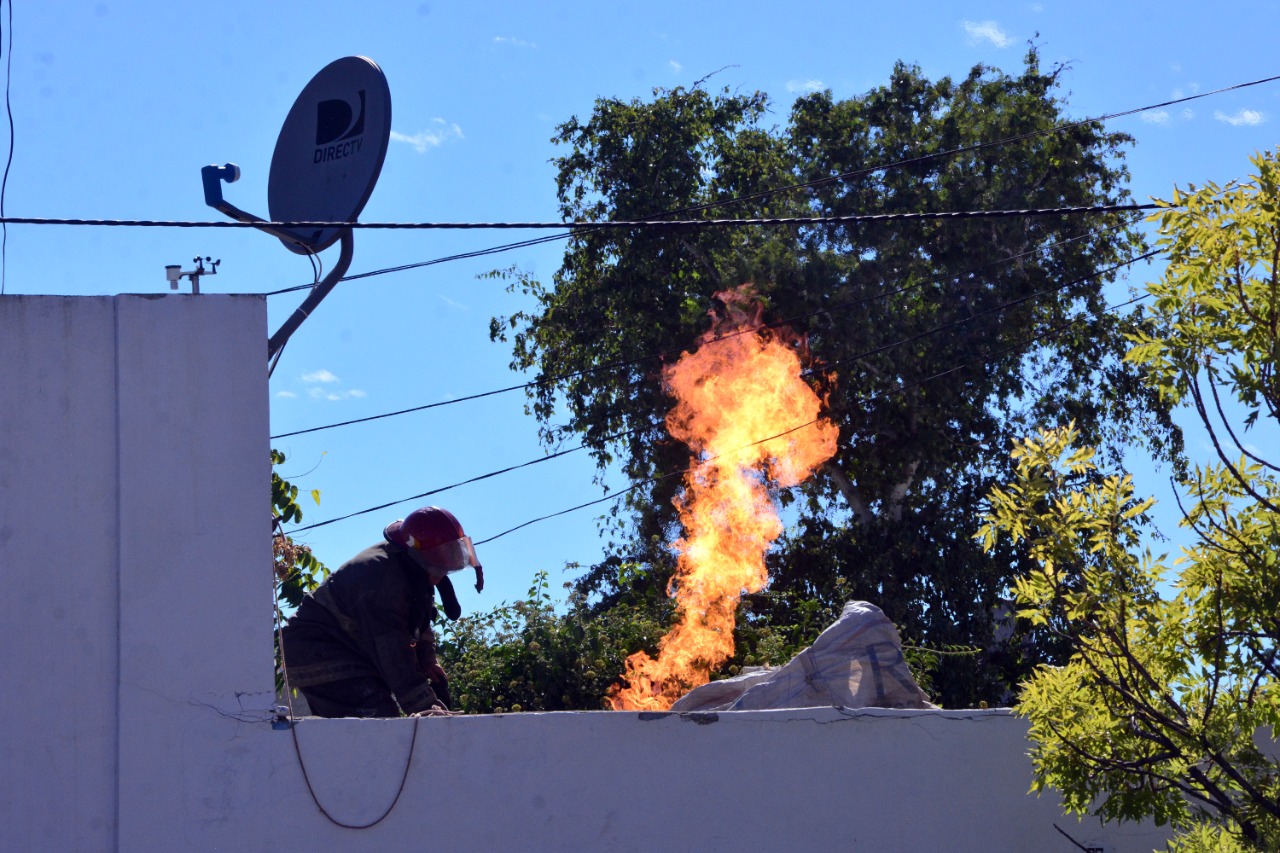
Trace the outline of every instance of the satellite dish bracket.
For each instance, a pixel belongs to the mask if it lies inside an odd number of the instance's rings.
[[[349,268],[353,259],[353,229],[347,228],[340,235],[340,253],[337,263],[330,271],[314,288],[305,300],[271,337],[268,342],[268,359],[273,358],[283,347],[293,333],[345,275]]]
[[[266,220],[245,211],[225,201],[222,193],[221,182],[234,183],[239,179],[241,174],[238,165],[228,163],[222,166],[210,165],[202,168],[201,172],[206,205],[211,207],[240,222],[257,224],[258,229],[287,242],[294,243],[310,253],[307,241],[300,235],[288,229],[266,224]]]

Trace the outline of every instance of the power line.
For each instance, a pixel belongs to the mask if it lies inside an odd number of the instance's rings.
[[[484,249],[454,254],[425,261],[416,262],[380,269],[343,277],[339,282],[347,282],[390,273],[405,271],[455,261],[479,257],[556,241],[565,238],[569,234],[559,234],[510,243]],[[264,293],[263,296],[273,296],[313,288],[314,284],[304,284]]]
[[[851,171],[809,182],[790,185],[749,195],[711,202],[674,211],[671,215],[696,212],[763,198],[797,189],[811,188],[839,180],[844,180],[891,168],[916,164],[939,158],[972,152],[980,149],[1058,132],[1091,123],[1097,123],[1212,96],[1226,92],[1269,83],[1280,79],[1279,75],[1228,86],[1206,92],[1123,111],[1104,114],[1100,116],[1000,140],[905,159],[886,164]],[[522,241],[454,255],[396,266],[345,277],[340,281],[349,281],[429,266],[452,261],[488,255],[567,238],[572,233],[565,233],[526,241]],[[277,295],[313,287],[307,284],[270,292],[265,295]]]
[[[585,448],[586,444],[475,477],[450,485],[288,531],[290,536],[362,515],[431,496],[459,487],[563,456]],[[976,317],[1022,303],[1031,298],[1105,275],[1115,270],[1154,256],[1158,251],[1151,251],[1109,268],[1075,280],[1057,288],[1047,288],[968,318],[939,326],[904,340],[841,361],[853,361],[926,336],[955,327]],[[1048,337],[1085,319],[1083,315],[1076,319],[989,355],[984,359],[971,360],[924,379],[901,385],[891,390],[867,397],[864,402],[869,403],[948,375],[956,371],[992,358],[1001,358],[1010,351]],[[641,485],[685,473],[681,471],[642,479],[623,491],[528,522],[476,543],[482,544],[534,523],[619,497]],[[770,437],[749,444],[730,452],[736,452],[786,435],[817,423],[821,418],[811,421]],[[1144,296],[1115,306],[1108,307],[1105,311],[1128,306],[1148,297]],[[608,437],[608,440],[636,432],[647,427],[640,428]],[[750,332],[761,327],[753,327]]]
[[[701,207],[689,208],[682,212],[690,212],[768,197],[774,194],[791,190],[812,188],[837,181],[860,177],[880,171],[924,163],[932,160],[955,156],[1060,132],[1090,124],[1099,123],[1144,112],[1280,80],[1280,74],[1269,77],[1224,87],[1206,92],[1128,110],[1105,114],[1015,136],[907,158],[883,164],[850,171],[804,183],[735,198],[724,202],[713,202]]]
[[[998,210],[974,210],[789,217],[658,220],[653,219],[563,222],[537,221],[509,222],[427,222],[233,221],[133,220],[9,217],[0,218],[0,224],[126,227],[213,228],[254,228],[309,229],[342,228],[373,230],[526,230],[567,229],[575,230],[666,229],[743,226],[789,226],[923,220],[1057,216],[1150,210],[1169,206],[1152,204],[1122,204]]]
[[[384,413],[274,435],[269,438],[275,440],[399,416],[516,391],[554,384],[572,378],[609,370],[618,369],[680,353],[698,342],[645,355],[621,360],[528,382]],[[851,310],[873,300],[889,298],[925,286],[953,280],[957,282],[991,268],[1013,263],[1044,251],[1084,239],[1101,232],[1096,229],[1077,236],[1060,240],[1047,247],[1039,247],[956,274],[930,278],[889,291],[764,324],[727,333],[708,343],[717,343],[730,340],[740,335],[760,330],[788,326],[824,314],[835,314]],[[1070,286],[1092,277],[1087,277],[1063,286]]]
[[[535,382],[528,383],[501,388],[385,413],[274,435],[269,437],[272,441],[280,439],[378,420],[484,398],[531,387],[543,383]],[[574,374],[570,374],[565,377],[558,377],[554,380],[546,380],[547,382],[556,381]],[[593,368],[593,370],[605,368]]]
[[[457,222],[373,223],[318,221],[253,221],[114,220],[69,218],[0,217],[0,224],[150,227],[255,228],[266,226],[286,228],[441,229],[601,229],[651,227],[685,227],[743,225],[832,224],[851,222],[915,219],[1017,216],[1155,209],[1161,205],[1120,205],[1028,210],[927,212],[892,214],[861,214],[846,216],[695,220],[650,220],[591,222],[518,222],[462,223]],[[749,195],[683,208],[675,213],[684,213],[716,208],[872,173],[1003,145],[1140,113],[1280,80],[1280,74],[1176,99],[1085,119],[1032,132],[850,171],[809,182],[790,185]]]
[[[8,178],[13,161],[15,133],[10,93],[12,76],[13,26],[13,0],[8,0],[7,19],[7,35],[8,39],[7,50],[4,51],[6,60],[5,103],[8,128],[8,151],[2,179],[0,179],[0,239],[0,294],[4,293],[7,276],[7,225],[3,223]]]
[[[1023,340],[983,359],[978,359],[958,365],[933,375],[866,398],[865,402],[869,403],[945,377],[957,371],[979,363],[988,362],[993,358],[1000,359],[1018,349],[1066,330],[1087,318],[1084,314],[1074,320],[1057,326],[1046,332]],[[622,491],[563,510],[533,519],[482,540],[476,541],[476,545],[486,544],[530,525],[611,500],[615,500],[647,483],[685,475],[690,469],[678,471],[642,479]],[[816,418],[811,421],[780,433],[733,450],[728,453],[736,453],[817,424],[822,418]],[[1151,294],[1145,294],[1128,301],[1107,307],[1104,312],[1120,309],[1149,298]]]
[[[382,504],[342,516],[298,528],[288,531],[288,535],[292,535],[384,509],[411,501],[418,500],[460,487],[534,465],[549,461],[588,448],[585,443],[572,448],[552,453],[539,458],[467,479],[447,486],[441,487],[416,495]],[[613,440],[646,428],[646,426],[607,437],[606,440]]]
[[[847,172],[809,182],[784,186],[750,195],[715,201],[674,211],[672,215],[722,207],[798,189],[810,188],[875,172],[969,152],[1058,132],[1092,123],[1099,123],[1144,112],[1280,80],[1280,74],[1269,77],[1223,87],[1206,92],[1127,110],[1115,112],[1017,136],[929,154]],[[416,262],[345,277],[339,281],[348,281],[419,268],[452,261],[494,254],[571,237],[572,232],[497,246],[420,262]],[[149,220],[136,221],[13,219],[0,216],[0,228],[12,222],[55,224],[145,224],[153,226],[188,227],[251,227],[237,222],[195,223],[171,223]],[[270,292],[264,295],[276,295],[314,287],[308,284]],[[348,223],[319,223],[330,227],[351,224],[362,227],[367,225]],[[571,227],[560,222],[556,227]]]
[[[1161,252],[1157,249],[1118,263],[1104,270],[1056,286],[1039,289],[1016,299],[918,333],[909,337],[888,344],[884,344],[858,354],[823,365],[821,369],[826,369],[844,363],[860,360],[962,325],[980,317],[998,313],[1049,293],[1060,291],[1100,276],[1105,275],[1143,260],[1147,260]]]
[[[646,483],[661,478],[650,478],[638,482],[616,493],[550,514],[532,519],[495,535],[474,543],[474,545],[482,545],[529,526],[601,503],[618,499]],[[662,475],[667,477],[672,475]]]

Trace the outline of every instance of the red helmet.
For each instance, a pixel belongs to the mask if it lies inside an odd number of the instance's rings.
[[[447,510],[432,505],[412,511],[405,519],[393,522],[384,530],[384,535],[388,540],[417,552],[415,556],[429,567],[452,572],[468,567],[475,568],[477,576],[477,592],[483,588],[482,569],[471,541],[454,515]]]

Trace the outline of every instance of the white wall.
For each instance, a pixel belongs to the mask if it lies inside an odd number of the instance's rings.
[[[0,722],[0,786],[0,837],[9,836],[10,849],[108,850],[114,844],[118,665],[116,605],[119,573],[117,541],[117,428],[115,414],[115,305],[110,299],[77,300],[0,296],[0,578],[3,584],[0,600]]]
[[[0,809],[0,842],[12,850],[101,850],[150,848],[131,843],[166,825],[191,830],[192,806],[209,798],[210,778],[196,782],[211,751],[225,753],[239,726],[224,716],[245,709],[262,720],[271,701],[268,409],[265,361],[265,305],[259,297],[178,296],[87,298],[8,296],[0,298],[0,569],[0,655],[5,660],[0,705],[0,769],[5,770]]]
[[[1163,833],[1063,819],[1053,800],[1030,797],[1025,723],[1002,712],[773,711],[694,716],[594,712],[371,721],[302,720],[293,731],[272,729],[265,307],[259,297],[178,296],[100,298],[0,297],[0,657],[4,658],[0,708],[0,850],[869,850],[1076,850],[1053,826],[1055,822],[1081,842],[1103,840],[1110,851],[1149,850],[1162,844]],[[364,823],[378,817],[396,796],[416,729],[412,760],[399,802],[387,819],[369,830],[340,829],[320,813],[307,790],[294,745],[294,733],[318,799],[339,822]]]

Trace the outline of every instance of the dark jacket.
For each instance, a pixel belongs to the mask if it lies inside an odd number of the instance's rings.
[[[341,566],[305,598],[282,631],[288,680],[291,687],[305,687],[349,678],[373,676],[383,680],[407,715],[428,709],[438,701],[425,673],[426,666],[435,662],[434,636],[430,627],[436,613],[432,584],[423,569],[414,563],[401,546],[384,542],[366,549]]]

